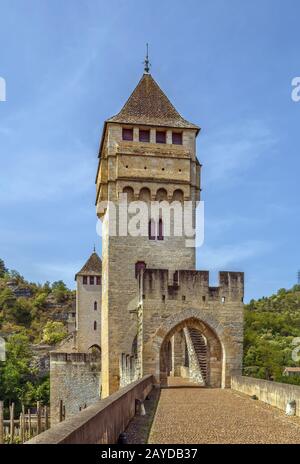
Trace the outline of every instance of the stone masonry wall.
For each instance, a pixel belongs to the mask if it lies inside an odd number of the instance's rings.
[[[260,379],[252,378],[239,375],[232,375],[231,388],[235,390],[251,396],[254,395],[261,401],[265,402],[282,410],[286,410],[286,406],[289,401],[296,401],[296,415],[300,417],[300,386],[268,381]]]
[[[66,418],[79,412],[80,408],[83,408],[92,404],[98,400],[100,396],[100,362],[91,355],[83,353],[60,353],[54,352],[50,354],[50,377],[51,387],[50,392],[51,422],[51,426],[55,424],[59,421],[59,409],[60,399],[65,407]]]

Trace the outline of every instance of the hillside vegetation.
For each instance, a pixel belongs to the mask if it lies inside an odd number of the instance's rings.
[[[66,321],[68,313],[71,309],[75,296],[75,292],[69,290],[61,280],[53,283],[37,284],[28,282],[17,272],[6,268],[4,262],[0,259],[0,336],[6,340],[6,362],[0,362],[0,400],[9,401],[15,401],[18,405],[22,402],[29,406],[33,406],[36,400],[40,400],[45,404],[49,404],[49,374],[42,375],[35,361],[36,357],[35,348],[39,344],[54,345],[62,340],[67,336]]]
[[[287,377],[282,375],[285,367],[300,367],[300,349],[296,355],[296,360],[292,359],[292,352],[300,342],[294,339],[300,336],[300,286],[296,285],[291,290],[281,289],[274,295],[262,298],[256,301],[252,300],[245,308],[244,347],[244,374],[264,379],[288,383],[300,384],[300,376]]]

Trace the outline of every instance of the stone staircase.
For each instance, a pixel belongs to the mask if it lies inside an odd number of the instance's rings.
[[[196,354],[198,360],[199,366],[204,383],[207,384],[207,346],[205,342],[204,338],[200,332],[197,329],[189,328],[188,331],[193,344],[194,350]]]

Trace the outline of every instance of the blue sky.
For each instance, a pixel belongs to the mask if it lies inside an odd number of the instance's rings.
[[[96,219],[94,206],[97,153],[103,121],[119,110],[141,77],[145,43],[149,42],[153,76],[185,118],[203,127],[198,142],[198,157],[203,166],[202,187],[206,213],[205,245],[197,251],[198,268],[211,270],[213,284],[218,270],[243,270],[246,274],[246,299],[268,295],[282,287],[291,287],[296,281],[296,271],[300,268],[299,239],[300,104],[291,100],[291,79],[300,75],[299,42],[300,5],[298,0],[194,0],[178,1],[88,0],[0,0],[0,76],[5,78],[7,86],[7,102],[0,102],[0,155],[1,159],[0,232],[0,254],[9,268],[17,269],[28,279],[41,282],[64,279],[72,288],[74,275],[89,255],[95,242],[100,253],[101,245],[96,233]]]

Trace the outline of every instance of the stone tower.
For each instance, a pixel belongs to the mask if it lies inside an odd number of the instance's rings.
[[[200,200],[200,164],[196,157],[196,138],[199,131],[199,127],[185,120],[177,111],[149,73],[145,72],[137,86],[119,113],[105,122],[99,153],[99,164],[96,181],[97,187],[96,204],[98,208],[98,215],[103,223],[102,265],[103,271],[101,340],[102,356],[102,395],[107,396],[119,388],[119,359],[121,353],[131,353],[137,331],[137,321],[136,314],[139,296],[137,273],[138,262],[149,268],[169,269],[171,277],[176,270],[195,270],[195,248],[186,246],[184,237],[163,237],[157,227],[153,236],[112,235],[108,232],[112,219],[110,206],[103,207],[103,202],[112,202],[118,205],[122,193],[127,193],[127,201],[141,200],[148,202],[158,200],[175,201]]]
[[[91,351],[93,347],[100,350],[101,344],[101,311],[102,289],[102,263],[100,258],[96,252],[93,252],[81,270],[76,274],[75,278],[77,285],[76,312],[76,347],[78,352],[86,352]]]

